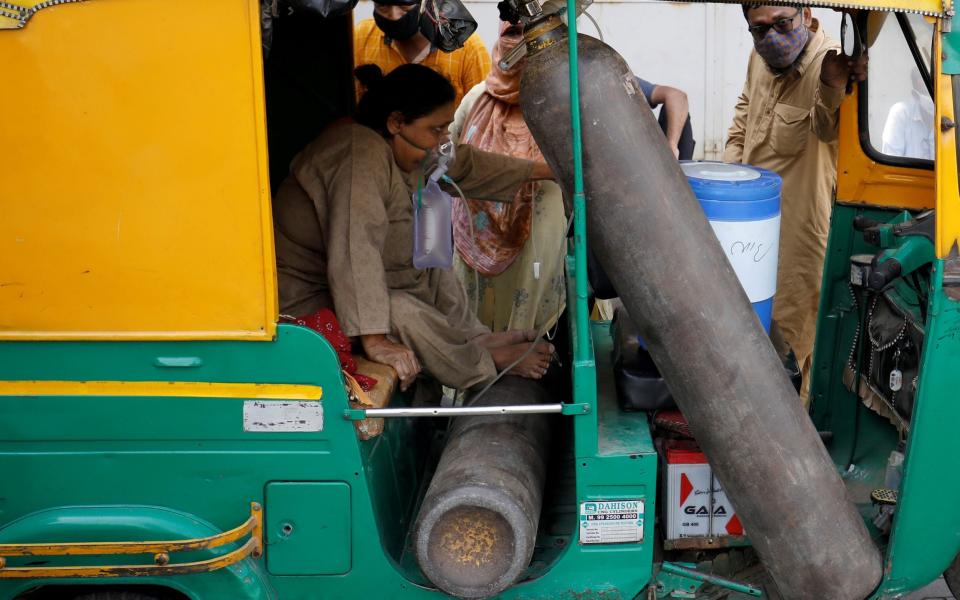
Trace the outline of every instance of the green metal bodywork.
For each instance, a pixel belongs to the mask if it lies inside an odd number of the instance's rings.
[[[303,328],[282,325],[274,342],[21,342],[0,344],[0,380],[194,381],[313,384],[323,387],[324,430],[316,433],[255,433],[242,430],[242,398],[0,396],[0,472],[8,474],[0,503],[0,543],[177,539],[207,536],[243,523],[251,500],[264,503],[266,554],[208,574],[110,581],[168,586],[192,598],[442,597],[428,586],[407,549],[408,536],[429,471],[439,429],[432,419],[388,419],[385,434],[363,442],[356,436],[335,353],[321,336]],[[646,414],[620,411],[611,380],[609,324],[593,321],[584,340],[573,325],[574,364],[573,398],[592,407],[588,412],[558,418],[573,435],[569,461],[559,461],[558,470],[571,485],[547,496],[538,545],[527,579],[501,595],[505,598],[630,598],[644,591],[653,574],[658,464]],[[925,349],[897,516],[889,541],[877,536],[886,549],[886,575],[876,598],[890,598],[936,579],[960,548],[960,516],[945,507],[960,490],[960,472],[930,468],[956,453],[952,425],[960,415],[951,393],[960,352],[960,311],[942,286],[944,261],[933,262]],[[843,474],[866,519],[874,515],[868,492],[881,485],[886,458],[899,441],[896,430],[885,420],[862,408],[840,379],[858,321],[847,286],[850,254],[875,252],[851,226],[856,214],[889,221],[896,213],[838,205],[834,210],[824,282],[814,374],[812,416],[819,429],[835,433],[828,448],[842,471],[850,454],[856,413],[860,411],[854,466]],[[578,544],[578,507],[583,501],[643,498],[647,533],[641,544],[591,546]],[[75,581],[0,581],[0,598],[10,598],[35,586]],[[113,557],[50,558],[50,564],[121,564],[130,560]],[[661,576],[659,594],[683,594],[690,578]],[[568,293],[572,302],[576,296],[578,271],[570,259]],[[195,560],[232,549],[228,547],[184,558]],[[10,566],[23,566],[29,560],[10,560]]]
[[[948,31],[941,36],[943,53],[942,64],[941,68],[944,75],[960,75],[960,32],[952,31]]]
[[[323,387],[324,430],[316,433],[253,433],[242,430],[242,399],[165,397],[0,397],[0,472],[8,474],[0,503],[0,543],[177,539],[210,535],[243,523],[252,500],[265,506],[265,555],[209,574],[110,580],[115,583],[166,585],[192,598],[270,598],[441,597],[430,588],[408,551],[408,537],[429,472],[439,429],[432,419],[388,419],[384,434],[367,441],[357,439],[335,353],[321,336],[303,328],[282,325],[274,342],[21,342],[0,344],[0,380],[194,381],[311,384]],[[502,598],[631,598],[643,592],[653,574],[658,464],[646,414],[620,411],[611,378],[609,325],[593,321],[584,340],[573,325],[573,397],[592,410],[558,418],[572,435],[570,459],[557,467],[571,485],[547,496],[538,545],[527,579],[503,593]],[[876,539],[887,548],[886,576],[875,598],[890,598],[936,579],[960,548],[960,517],[945,507],[960,490],[960,473],[948,470],[931,474],[931,467],[957,452],[951,430],[960,410],[950,394],[960,353],[960,311],[942,288],[943,261],[934,262],[925,350],[899,508],[890,540]],[[856,412],[860,411],[854,466],[843,474],[866,519],[874,515],[868,492],[881,485],[886,458],[899,440],[894,427],[859,405],[840,377],[858,320],[847,287],[850,254],[875,252],[851,226],[856,213],[890,221],[896,213],[837,205],[834,212],[825,272],[814,374],[812,416],[820,429],[835,433],[829,450],[842,470],[850,453]],[[647,531],[643,543],[593,546],[577,543],[578,507],[583,501],[643,498]],[[690,578],[660,573],[657,597],[684,597]],[[32,587],[76,581],[0,581],[0,598],[11,598]],[[119,557],[52,559],[50,564],[130,564]],[[579,270],[570,258],[568,298],[577,299]],[[184,557],[196,561],[230,548]],[[28,563],[11,559],[10,567]]]
[[[946,568],[960,549],[960,515],[949,507],[960,494],[960,470],[952,467],[952,461],[958,454],[956,424],[960,422],[960,405],[957,401],[958,367],[960,363],[960,302],[949,297],[943,286],[944,260],[936,260],[933,264],[931,293],[923,359],[920,371],[917,400],[912,419],[911,434],[908,439],[904,476],[896,520],[887,559],[888,572],[884,587],[890,594],[919,587],[939,576]]]
[[[243,398],[0,396],[0,471],[6,484],[0,492],[0,543],[167,540],[204,537],[233,528],[245,520],[252,500],[265,506],[264,555],[210,573],[159,578],[118,578],[108,583],[163,585],[196,599],[437,598],[444,595],[428,585],[409,551],[409,536],[442,436],[443,422],[430,419],[387,419],[383,435],[360,441],[352,421],[364,416],[348,403],[335,352],[321,336],[304,328],[281,325],[273,342],[0,342],[0,380],[153,381],[307,384],[323,387],[324,428],[310,433],[248,432],[242,427]],[[571,43],[570,87],[575,150],[574,251],[568,262],[568,305],[575,308],[571,325],[574,403],[556,423],[569,444],[554,459],[535,554],[526,578],[501,595],[513,599],[634,598],[653,581],[658,462],[647,414],[622,412],[617,405],[610,364],[611,339],[608,322],[587,322],[585,200],[581,172],[576,45]],[[924,353],[898,508],[889,540],[874,532],[877,543],[886,548],[885,578],[873,598],[887,599],[935,580],[960,549],[960,516],[950,506],[960,492],[960,469],[936,469],[958,453],[954,424],[960,421],[960,403],[953,401],[960,362],[960,310],[943,285],[944,260],[932,262]],[[897,445],[898,433],[886,420],[865,409],[843,383],[843,371],[859,318],[847,286],[851,254],[875,252],[852,227],[853,216],[861,214],[889,222],[897,212],[838,205],[834,209],[824,274],[813,372],[811,416],[819,429],[834,433],[828,447],[865,519],[874,516],[868,493],[882,484],[887,456]],[[580,505],[586,501],[643,499],[645,534],[641,543],[584,545],[578,539]],[[696,597],[704,584],[683,568],[659,570],[654,591],[656,597]],[[0,580],[0,598],[12,598],[39,585],[77,584],[72,580]],[[131,564],[129,556],[46,558],[49,565]],[[231,546],[187,555],[180,560],[200,560],[232,550]],[[947,73],[957,64],[953,39],[945,39]],[[734,582],[720,585],[753,596],[754,588]],[[10,560],[9,567],[36,563],[35,557]],[[410,401],[398,394],[395,406]]]
[[[358,440],[353,423],[342,415],[348,406],[336,356],[325,340],[308,329],[281,325],[276,342],[32,342],[0,344],[0,380],[203,381],[313,384],[323,386],[324,430],[316,433],[255,433],[242,430],[242,399],[162,397],[0,397],[0,472],[11,474],[0,501],[0,543],[29,542],[162,540],[201,537],[234,527],[245,520],[251,500],[265,505],[265,555],[210,574],[110,581],[167,585],[194,598],[276,598],[437,597],[405,552],[405,542],[424,480],[435,428],[431,419],[389,419],[384,435],[365,441]],[[620,413],[609,378],[602,379],[598,395],[594,360],[580,363],[575,388],[598,409],[571,418],[575,441],[575,484],[572,504],[558,509],[561,517],[550,521],[560,529],[540,534],[552,548],[539,548],[529,579],[506,592],[504,598],[634,597],[650,579],[657,465],[645,414]],[[577,541],[576,507],[584,501],[644,498],[651,529],[642,544],[582,546]],[[606,322],[591,326],[597,342],[586,340],[591,357],[596,346],[607,366],[611,340]],[[34,586],[70,582],[2,580],[0,598],[10,598]],[[50,564],[132,564],[129,557],[50,558]],[[161,368],[160,356],[185,359],[164,363],[196,366]],[[22,566],[27,560],[11,560],[9,566]]]
[[[322,337],[304,329],[281,325],[275,343],[200,342],[140,343],[10,343],[0,345],[0,380],[192,381],[313,384],[323,387],[324,429],[316,433],[246,433],[241,426],[242,400],[222,398],[0,398],[0,422],[11,427],[0,446],[0,470],[44,474],[0,503],[0,524],[48,507],[110,503],[120,505],[154,504],[201,516],[223,531],[240,522],[249,501],[265,504],[265,556],[230,567],[228,571],[254,570],[260,577],[239,577],[250,589],[211,592],[207,582],[223,573],[168,578],[164,582],[194,598],[279,598],[422,597],[441,595],[428,586],[405,547],[424,485],[434,431],[432,423],[408,419],[388,420],[383,435],[359,442],[351,421],[364,416],[348,404],[336,356]],[[574,482],[571,506],[548,501],[529,577],[503,594],[504,598],[631,598],[641,593],[651,579],[656,500],[657,460],[646,415],[621,413],[617,405],[608,367],[611,344],[608,324],[587,322],[586,231],[579,131],[576,25],[572,22],[570,74],[577,181],[574,202],[574,255],[569,263],[568,297],[575,314],[571,327],[575,404],[563,413],[573,420],[572,461],[560,468]],[[577,514],[584,501],[644,500],[646,533],[641,543],[580,545]],[[28,541],[61,541],[79,535],[90,541],[117,539],[106,514],[103,530],[72,531],[68,522],[32,531]],[[0,581],[0,594],[12,597],[37,583]],[[135,532],[148,538],[171,539],[177,533],[163,529]],[[15,540],[0,526],[0,543]]]
[[[890,598],[925,585],[940,576],[960,549],[960,516],[948,506],[960,491],[960,471],[950,468],[952,457],[957,455],[955,423],[960,422],[960,405],[956,404],[957,368],[960,363],[960,303],[949,298],[943,287],[944,260],[932,261],[925,340],[917,392],[906,449],[906,459],[897,510],[889,540],[878,538],[878,543],[886,546],[885,576],[875,598]],[[869,500],[869,491],[882,486],[888,454],[896,447],[900,435],[887,420],[864,408],[842,381],[842,374],[854,337],[858,318],[848,286],[851,254],[878,253],[879,248],[868,245],[853,227],[853,219],[858,213],[882,221],[892,221],[898,212],[839,205],[834,207],[823,282],[812,383],[812,417],[820,430],[833,432],[833,442],[827,446],[842,471],[852,453],[853,467],[842,472],[849,490],[865,517],[872,517],[875,511]],[[902,300],[898,305],[920,319],[915,294],[904,286],[894,286],[891,295]],[[850,450],[856,438],[856,453]]]
[[[351,490],[347,482],[272,482],[266,485],[265,504],[269,509],[266,519],[264,536],[269,550],[266,554],[266,568],[270,574],[279,576],[342,575],[350,572],[352,568],[352,535],[350,502]],[[323,552],[317,552],[315,535],[298,535],[301,530],[309,532],[323,532]]]

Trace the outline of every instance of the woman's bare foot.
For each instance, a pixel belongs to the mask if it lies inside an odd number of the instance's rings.
[[[497,332],[480,335],[473,340],[481,346],[488,349],[534,341],[538,337],[536,329],[530,329],[528,330],[514,330],[502,332]]]
[[[534,348],[530,351],[530,342],[525,342],[493,347],[488,349],[499,372],[507,368],[523,356],[521,361],[509,369],[510,374],[533,379],[540,379],[546,374],[554,353],[554,346],[546,341],[537,341]]]

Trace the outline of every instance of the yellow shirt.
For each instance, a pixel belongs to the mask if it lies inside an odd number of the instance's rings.
[[[792,347],[802,368],[808,369],[812,355],[822,271],[825,254],[833,192],[836,178],[838,110],[845,90],[830,87],[820,81],[822,60],[828,51],[839,48],[837,42],[827,38],[814,20],[812,37],[797,67],[787,75],[775,76],[755,51],[751,52],[745,86],[737,104],[733,124],[729,131],[723,158],[725,162],[749,164],[774,171],[783,178],[780,244],[777,288],[772,315],[786,340]]]
[[[447,53],[435,49],[419,63],[440,73],[449,79],[456,92],[455,102],[457,106],[465,94],[480,82],[484,81],[491,68],[491,57],[477,34],[473,34],[468,38],[463,48]],[[354,32],[354,67],[366,64],[376,64],[386,74],[399,66],[407,63],[404,57],[392,44],[388,44],[385,37],[372,18],[363,21],[356,26]],[[362,87],[357,83],[357,93],[358,99],[363,91]]]

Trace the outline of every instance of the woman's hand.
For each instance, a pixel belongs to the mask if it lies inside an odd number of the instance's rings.
[[[530,177],[531,180],[553,180],[555,177],[552,171],[546,162],[535,162]]]
[[[392,366],[400,378],[400,387],[401,391],[407,390],[421,370],[420,364],[413,351],[402,344],[393,342],[383,334],[360,336],[361,344],[368,359],[372,361]]]

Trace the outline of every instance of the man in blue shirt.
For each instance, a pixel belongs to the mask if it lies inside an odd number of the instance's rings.
[[[687,96],[683,91],[672,87],[654,84],[640,78],[636,78],[638,85],[645,96],[651,108],[662,106],[659,118],[659,122],[667,139],[668,144],[676,157],[682,160],[688,160],[692,159],[695,142],[692,136],[692,131],[689,118],[689,108]]]
[[[644,95],[651,109],[662,107],[658,118],[659,124],[675,157],[681,160],[692,160],[695,143],[693,138],[689,115],[689,108],[687,96],[684,92],[676,88],[654,84],[637,77],[636,82]],[[616,297],[617,293],[605,272],[597,260],[592,251],[588,249],[588,278],[597,299],[608,299]]]

